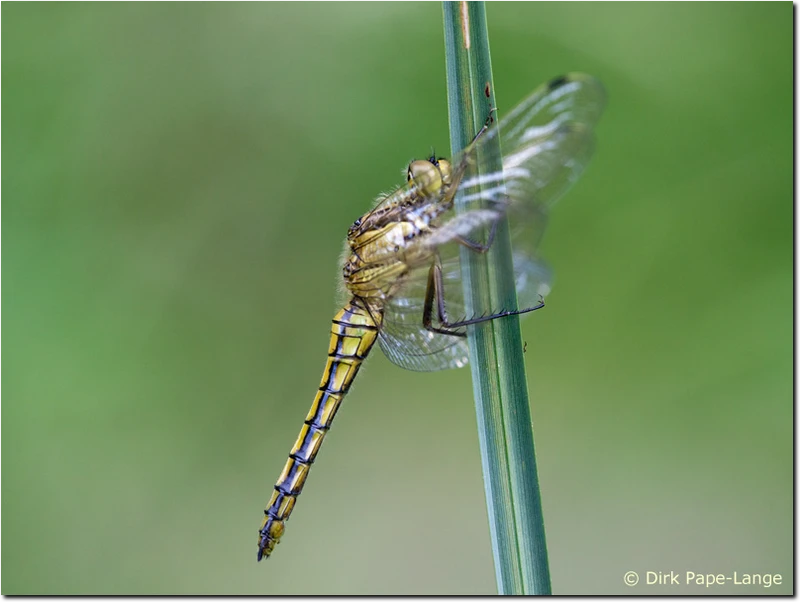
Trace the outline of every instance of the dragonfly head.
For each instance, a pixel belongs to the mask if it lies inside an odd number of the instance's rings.
[[[407,176],[408,182],[416,187],[423,195],[434,195],[440,192],[444,187],[450,183],[451,167],[449,161],[431,156],[429,159],[412,161],[408,167]]]

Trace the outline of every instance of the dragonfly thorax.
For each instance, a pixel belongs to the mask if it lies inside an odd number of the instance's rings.
[[[343,274],[345,285],[356,296],[364,298],[387,298],[401,277],[414,265],[419,261],[420,246],[411,243],[430,232],[428,219],[417,217],[391,223],[363,232],[349,239],[351,252],[343,267]]]
[[[407,169],[407,184],[393,193],[380,196],[376,207],[356,220],[349,228],[347,238],[352,248],[353,241],[372,231],[382,228],[386,225],[408,220],[419,221],[420,218],[429,223],[431,219],[448,207],[439,206],[443,200],[449,198],[448,192],[452,183],[452,167],[449,161],[432,156],[428,159],[411,161]]]
[[[389,298],[407,273],[432,257],[433,249],[419,242],[435,230],[438,218],[453,205],[450,193],[452,168],[449,161],[432,156],[428,159],[412,161],[407,168],[408,186],[382,198],[377,207],[354,222],[349,230],[347,239],[350,251],[343,267],[343,276],[346,287],[357,297],[376,300]]]

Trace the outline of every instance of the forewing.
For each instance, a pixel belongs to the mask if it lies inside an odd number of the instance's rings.
[[[449,323],[478,316],[465,316],[459,257],[460,244],[466,241],[482,242],[496,221],[507,215],[511,227],[514,267],[519,309],[533,308],[549,293],[552,283],[552,271],[537,255],[537,248],[546,225],[548,210],[578,178],[588,162],[593,149],[593,129],[605,104],[605,93],[601,84],[591,76],[570,74],[542,85],[497,124],[491,127],[472,145],[452,160],[459,202],[467,210],[447,212],[440,216],[432,233],[416,242],[441,264],[444,283],[444,303]],[[425,297],[430,263],[414,265],[386,306],[380,344],[390,361],[405,368],[426,371],[464,366],[468,360],[465,338],[430,332],[423,325]],[[488,166],[497,164],[494,141],[499,136],[501,141],[504,169],[492,171]],[[504,308],[487,308],[483,313],[490,314]],[[434,301],[433,318],[437,321],[437,307]]]
[[[501,120],[498,129],[488,131],[487,142],[493,137],[500,136],[502,148],[505,185],[513,206],[521,205],[552,206],[575,181],[586,166],[593,150],[593,131],[605,103],[605,92],[598,80],[584,74],[570,74],[551,81],[539,88]]]

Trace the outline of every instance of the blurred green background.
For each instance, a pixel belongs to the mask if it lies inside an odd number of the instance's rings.
[[[2,8],[3,297],[6,319],[2,417],[3,593],[489,594],[495,587],[469,371],[417,375],[395,367],[376,351],[343,407],[273,559],[256,564],[256,535],[263,509],[318,385],[335,306],[339,256],[346,229],[379,192],[399,183],[407,160],[448,146],[441,4],[11,4]],[[546,309],[523,322],[554,593],[706,593],[702,587],[624,586],[624,572],[667,571],[783,573],[783,584],[769,589],[723,586],[711,593],[789,593],[793,591],[792,314],[793,275],[792,4],[497,4],[487,6],[500,115],[540,83],[567,70],[599,76],[610,95],[588,172],[554,212],[542,252],[556,268],[556,286]]]

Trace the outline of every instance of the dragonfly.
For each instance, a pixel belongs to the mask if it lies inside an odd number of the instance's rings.
[[[323,441],[364,360],[377,342],[388,360],[407,370],[430,371],[463,367],[468,363],[467,331],[469,326],[541,309],[551,286],[552,271],[536,252],[551,208],[585,169],[593,150],[594,128],[606,103],[603,85],[590,75],[572,73],[554,79],[536,89],[503,119],[496,123],[491,106],[484,126],[465,149],[448,160],[434,156],[409,163],[405,185],[379,196],[373,208],[354,222],[348,230],[341,277],[348,300],[333,318],[326,364],[316,396],[268,502],[258,534],[258,560],[270,556],[278,544]],[[461,250],[484,254],[492,245],[496,230],[504,218],[508,220],[518,301],[516,308],[492,308],[467,314],[460,262]]]

